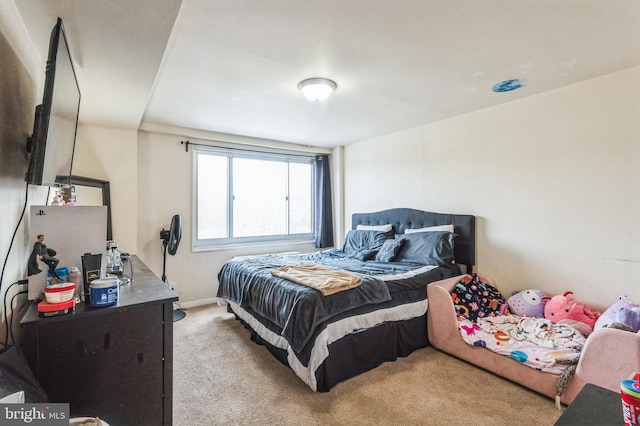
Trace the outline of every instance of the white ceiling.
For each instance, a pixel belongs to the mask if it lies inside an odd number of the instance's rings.
[[[242,135],[315,146],[332,147],[411,128],[640,65],[640,0],[549,0],[527,1],[499,0],[268,0],[107,0],[14,0],[35,48],[44,64],[50,31],[58,16],[63,17],[82,93],[81,118],[83,122],[137,129],[143,122]],[[308,77],[328,77],[337,82],[339,88],[327,101],[308,102],[297,89],[297,83]],[[527,79],[528,84],[520,90],[495,94],[492,85],[513,78]]]

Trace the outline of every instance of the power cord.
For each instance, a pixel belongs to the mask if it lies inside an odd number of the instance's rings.
[[[12,300],[11,298],[10,306],[12,310],[11,320],[10,321],[9,328],[10,332],[11,340],[13,343],[14,346],[16,342],[16,341],[13,334],[13,320],[15,315],[13,315],[14,310],[13,308],[13,304],[16,297],[23,294],[27,294],[29,290],[23,290],[13,295]],[[18,310],[19,313],[21,311],[23,307],[27,305],[27,303],[24,303]],[[9,343],[9,339],[7,337],[7,343]]]
[[[174,311],[175,310],[183,311],[183,309],[178,301],[174,301],[173,303],[174,307]],[[168,278],[167,278],[165,274],[165,284],[171,289]],[[163,253],[164,255],[164,253],[161,247],[161,253]]]
[[[28,284],[28,280],[20,280],[9,285],[5,291],[3,300],[5,328],[5,341],[1,343],[6,347],[13,346],[9,343],[10,334],[12,338],[12,330],[9,326],[9,322],[7,302],[7,295],[9,294],[9,290],[15,285],[23,285]],[[16,296],[20,294],[28,293],[28,290],[24,290],[17,293],[13,297],[10,305],[9,305],[12,309],[13,301]]]
[[[15,237],[22,221],[24,217],[28,200],[28,190],[29,186],[28,183],[25,183],[25,200],[21,214],[18,222],[12,236],[10,243],[3,265],[2,270],[0,274],[0,289],[2,288],[2,284],[6,267],[11,250],[14,243]],[[6,332],[5,337],[5,342],[3,343],[6,348],[9,338],[9,331],[8,318],[6,306],[6,296],[9,289],[13,284],[5,290],[5,302],[4,309],[5,329]]]

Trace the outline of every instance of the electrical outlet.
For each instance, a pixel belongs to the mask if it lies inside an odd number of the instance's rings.
[[[174,281],[175,282],[171,282],[170,281],[169,286],[171,289],[172,290],[177,293],[177,289],[178,283]]]

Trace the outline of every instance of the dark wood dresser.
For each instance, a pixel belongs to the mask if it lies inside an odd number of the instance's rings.
[[[102,418],[111,425],[172,425],[173,353],[173,338],[172,307],[177,295],[134,255],[124,265],[124,274],[130,274],[130,261],[133,268],[133,283],[120,286],[118,305],[99,308],[86,307],[84,303],[79,304],[73,312],[66,315],[44,318],[39,317],[35,303],[31,305],[21,321],[24,353],[36,377],[49,396],[51,402],[70,403],[71,417],[89,416]]]
[[[591,383],[587,383],[553,426],[597,425],[598,426],[621,426],[625,424],[623,416],[622,403],[620,392],[614,392]]]

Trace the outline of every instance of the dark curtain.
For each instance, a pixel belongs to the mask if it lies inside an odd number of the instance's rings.
[[[315,202],[314,219],[315,227],[314,232],[316,248],[322,248],[333,247],[334,243],[333,236],[332,202],[331,195],[331,184],[329,164],[329,159],[328,155],[316,155],[315,158]]]

